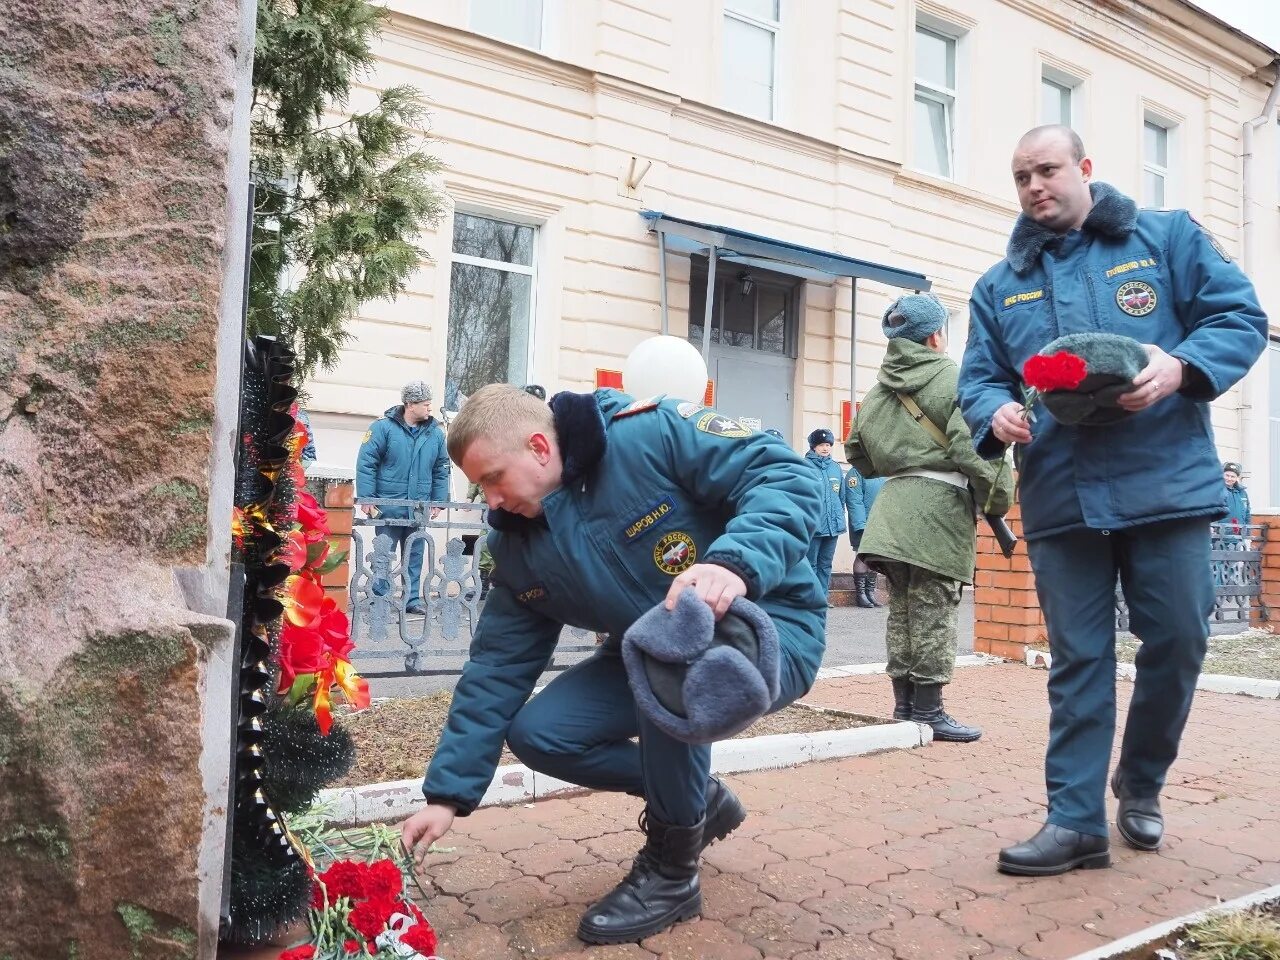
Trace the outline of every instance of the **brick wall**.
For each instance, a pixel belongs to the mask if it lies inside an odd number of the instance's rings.
[[[331,552],[350,551],[352,547],[352,521],[354,485],[352,480],[321,477],[308,477],[307,487],[324,508],[330,532],[329,542]],[[326,594],[334,599],[340,610],[348,611],[349,564],[346,560],[323,578]]]
[[[1268,528],[1267,539],[1263,545],[1261,605],[1254,605],[1251,620],[1254,626],[1266,625],[1274,629],[1280,629],[1280,513],[1253,514],[1253,523],[1266,524]],[[1270,621],[1263,621],[1261,617],[1261,606],[1268,607]]]

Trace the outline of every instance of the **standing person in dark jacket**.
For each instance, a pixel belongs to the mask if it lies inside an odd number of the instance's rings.
[[[1226,491],[1226,517],[1219,526],[1225,536],[1233,536],[1239,539],[1247,536],[1247,528],[1251,521],[1251,511],[1248,492],[1241,482],[1242,468],[1240,464],[1235,462],[1224,462],[1223,467],[1223,474]]]
[[[820,428],[811,432],[808,438],[809,450],[806,457],[818,476],[823,494],[823,500],[818,512],[816,533],[809,549],[808,558],[816,573],[825,593],[829,593],[833,559],[840,534],[846,530],[842,486],[843,479],[841,468],[830,456],[835,437],[830,429]]]
[[[432,415],[432,390],[424,381],[413,381],[402,387],[402,405],[390,408],[366,432],[358,454],[355,496],[362,498],[408,499],[439,503],[449,501],[450,465],[446,450],[443,430]],[[420,615],[427,613],[421,598],[422,563],[425,541],[419,537],[411,546],[405,559],[404,544],[415,528],[407,526],[379,526],[376,532],[393,538],[400,550],[408,583],[405,608],[408,613]],[[410,507],[388,507],[382,511],[370,506],[372,516],[387,519],[408,519],[411,515]],[[374,588],[385,594],[391,585],[375,583]],[[436,519],[440,509],[434,506],[430,508],[430,519]]]
[[[849,462],[865,475],[886,477],[860,544],[867,563],[889,579],[890,599],[886,628],[887,668],[894,692],[894,717],[931,725],[936,740],[966,742],[980,738],[981,730],[958,722],[946,712],[942,690],[952,680],[958,643],[958,610],[964,585],[973,583],[976,560],[976,508],[990,503],[989,511],[1003,515],[1013,498],[1010,472],[978,458],[956,402],[957,364],[947,355],[946,308],[932,293],[900,296],[887,308],[881,325],[889,344],[874,385],[864,399],[845,447]]]
[[[578,935],[591,943],[636,942],[700,911],[699,859],[704,846],[736,829],[747,813],[726,785],[709,776],[711,745],[685,742],[664,731],[639,707],[619,650],[620,638],[656,605],[689,602],[721,623],[735,598],[752,599],[776,627],[780,692],[770,708],[775,710],[808,692],[822,660],[826,611],[818,582],[806,558],[821,497],[812,470],[787,446],[694,403],[655,398],[639,402],[613,390],[558,394],[546,405],[514,387],[489,385],[472,396],[450,429],[449,450],[456,463],[483,488],[490,510],[490,547],[496,562],[489,594],[422,789],[429,803],[402,826],[404,845],[420,854],[449,830],[455,817],[472,813],[491,781],[504,740],[530,768],[580,785],[644,797],[646,842],[624,881],[585,912]],[[609,635],[597,654],[563,672],[530,699],[566,624]]]
[[[972,293],[969,336],[960,381],[960,403],[980,456],[999,459],[1010,443],[1022,445],[1020,488],[1024,533],[1053,657],[1049,679],[1050,735],[1046,761],[1048,821],[1032,839],[999,852],[1000,871],[1036,876],[1110,865],[1109,838],[1104,794],[1115,725],[1114,586],[1120,577],[1134,632],[1142,638],[1135,685],[1112,789],[1119,799],[1117,826],[1127,844],[1143,851],[1160,847],[1164,823],[1158,797],[1178,749],[1206,649],[1213,595],[1208,522],[1224,517],[1224,492],[1207,406],[1245,374],[1266,345],[1267,323],[1251,284],[1211,235],[1184,210],[1143,210],[1108,184],[1092,183],[1092,164],[1074,130],[1053,125],[1028,131],[1015,148],[1011,169],[1023,212],[1014,227],[1005,259],[980,278]],[[1021,371],[1027,359],[1059,336],[1084,332],[1120,333],[1142,343],[1149,359],[1102,425],[1063,426],[1042,410],[1031,423],[1023,416]]]
[[[868,567],[861,555],[861,543],[874,500],[884,482],[884,477],[865,479],[854,465],[850,467],[845,476],[844,499],[848,517],[850,542],[855,554],[854,566],[855,598],[857,605],[864,608],[873,608],[881,606],[874,595],[878,575]]]

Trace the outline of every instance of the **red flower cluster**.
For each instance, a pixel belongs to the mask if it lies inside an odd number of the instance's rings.
[[[1022,373],[1023,379],[1028,386],[1041,392],[1075,389],[1084,379],[1087,373],[1086,363],[1084,359],[1067,351],[1061,351],[1048,356],[1037,354],[1029,358],[1024,365]]]
[[[349,938],[342,940],[343,949],[347,954],[377,953],[374,941],[387,929],[392,917],[398,914],[412,918],[413,923],[400,931],[399,941],[426,957],[434,954],[437,946],[436,934],[419,908],[404,895],[403,877],[399,866],[391,859],[381,859],[370,864],[347,860],[337,861],[317,877],[312,891],[311,906],[316,911],[337,910],[345,914],[343,925],[363,939]],[[279,960],[304,960],[312,955],[295,954],[287,956],[285,952]]]

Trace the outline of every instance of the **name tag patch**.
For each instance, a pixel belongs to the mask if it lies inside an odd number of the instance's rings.
[[[650,506],[643,515],[626,526],[624,533],[627,541],[631,542],[645,532],[661,524],[674,515],[676,504],[672,497],[668,496]]]
[[[523,604],[527,604],[536,601],[547,599],[547,592],[543,584],[539,582],[522,590],[516,594],[516,599]]]
[[[1144,259],[1132,260],[1124,263],[1118,264],[1105,271],[1105,276],[1108,280],[1114,277],[1135,270],[1156,267],[1158,262],[1152,258],[1142,258]]]
[[[1044,295],[1043,289],[1032,290],[1010,295],[1004,298],[1003,303],[1003,307],[1007,309],[1013,306],[1042,299]]]

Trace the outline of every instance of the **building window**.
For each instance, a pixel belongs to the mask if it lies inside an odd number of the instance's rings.
[[[717,266],[711,333],[710,339],[712,343],[761,351],[791,357],[796,355],[798,282],[793,277],[757,270],[749,270],[733,267],[730,261],[720,261]],[[703,341],[707,282],[707,259],[694,256],[691,269],[689,340],[701,351]]]
[[[916,26],[915,137],[914,144],[915,166],[922,171],[949,179],[954,176],[954,119],[956,100],[956,39],[922,26]]]
[[[540,49],[542,45],[543,11],[543,0],[470,0],[470,23],[472,31],[510,43],[534,49]]]
[[[446,357],[444,409],[459,410],[460,401],[486,384],[503,382],[523,385],[527,380],[534,296],[536,227],[458,212],[454,219],[453,247]]]
[[[1041,124],[1058,124],[1069,127],[1073,125],[1072,106],[1073,86],[1058,81],[1047,76],[1043,76],[1041,86]]]
[[[775,113],[777,44],[780,21],[780,0],[725,0],[722,70],[722,99],[725,107],[735,112],[766,120],[774,120]]]
[[[1169,162],[1170,152],[1170,128],[1152,119],[1144,119],[1143,148],[1144,171],[1143,176],[1143,205],[1152,208],[1166,208],[1168,199],[1170,168]]]

